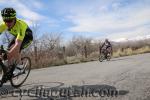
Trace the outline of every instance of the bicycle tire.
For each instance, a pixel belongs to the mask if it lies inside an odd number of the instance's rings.
[[[13,80],[13,78],[14,78],[16,77],[11,78],[10,81],[11,85],[16,88],[20,87],[26,80],[30,73],[31,69],[31,59],[28,57],[24,57],[20,59],[22,60],[27,59],[29,61],[28,72],[26,76],[19,84],[15,84]],[[25,68],[24,71],[26,68],[25,66]],[[17,76],[18,77],[21,75]]]

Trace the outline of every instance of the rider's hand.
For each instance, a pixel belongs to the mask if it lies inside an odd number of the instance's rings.
[[[7,55],[8,61],[12,61],[11,60],[13,56],[14,55],[10,52],[8,52]]]

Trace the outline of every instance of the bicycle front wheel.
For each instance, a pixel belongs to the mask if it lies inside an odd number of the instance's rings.
[[[22,59],[21,57],[22,65],[16,66],[16,67],[13,73],[13,77],[11,78],[10,82],[13,87],[17,87],[16,88],[21,86],[26,80],[29,75],[31,68],[31,59],[28,57],[23,57]]]
[[[105,59],[105,55],[103,54],[102,53],[99,57],[99,61],[101,62]]]

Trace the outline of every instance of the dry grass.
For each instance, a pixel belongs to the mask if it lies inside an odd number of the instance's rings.
[[[128,48],[122,51],[123,50],[119,49],[115,52],[113,53],[113,57],[116,57],[127,56],[139,54],[146,53],[150,53],[150,47],[148,46],[144,46],[144,47],[134,50],[132,48]]]
[[[71,57],[67,57],[67,63],[70,64],[80,63],[85,62],[93,61],[97,60],[98,56],[97,53],[93,53],[86,58],[80,55]]]
[[[80,63],[80,61],[81,57],[74,56],[72,57],[67,57],[67,60],[68,64]]]
[[[139,49],[138,48],[135,52],[135,54],[147,53],[150,53],[150,47],[148,46],[144,46],[146,47],[143,47]]]
[[[130,48],[128,48],[122,51],[121,49],[119,49],[115,52],[113,53],[113,57],[117,57],[128,56],[133,54],[133,50]]]

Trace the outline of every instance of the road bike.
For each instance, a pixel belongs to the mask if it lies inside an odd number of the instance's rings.
[[[99,61],[102,62],[104,60],[110,61],[112,54],[111,55],[111,50],[109,49],[102,49],[101,53],[99,57]]]
[[[29,74],[31,70],[31,59],[28,57],[22,57],[21,59],[21,63],[20,65],[15,62],[10,66],[7,67],[5,64],[6,61],[8,61],[7,58],[7,50],[4,49],[3,45],[1,45],[0,50],[0,81],[1,79],[0,83],[0,87],[1,86],[8,81],[10,81],[11,85],[16,88],[20,87],[26,80],[29,75]]]

